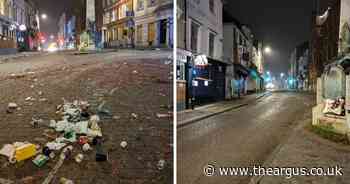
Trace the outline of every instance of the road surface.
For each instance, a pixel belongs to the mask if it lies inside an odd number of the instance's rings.
[[[172,67],[167,60],[172,51],[145,51],[119,50],[121,51],[99,54],[77,55],[67,52],[40,55],[13,60],[9,60],[0,64],[0,102],[0,150],[4,144],[11,144],[17,141],[26,141],[43,146],[50,140],[42,133],[51,131],[45,125],[37,128],[30,125],[32,118],[43,119],[44,123],[48,123],[51,119],[59,121],[61,117],[56,114],[56,106],[63,103],[62,97],[68,101],[81,100],[88,101],[91,106],[90,113],[95,115],[98,106],[104,104],[104,108],[114,116],[101,116],[101,124],[104,150],[108,153],[108,162],[95,162],[95,148],[89,153],[82,152],[80,145],[74,144],[73,156],[79,153],[84,153],[83,163],[77,164],[73,158],[67,159],[54,177],[53,183],[58,183],[61,176],[72,180],[76,183],[88,184],[93,183],[103,184],[122,183],[128,184],[143,183],[171,183],[173,178],[172,160],[172,117],[157,118],[157,113],[166,114],[172,110],[172,78],[170,78]],[[10,179],[16,183],[29,183],[23,180],[30,180],[30,183],[42,183],[59,158],[52,159],[44,166],[40,168],[36,167],[30,159],[18,164],[9,164],[5,156],[0,156],[0,178]],[[6,113],[7,106],[10,102],[18,104],[19,108],[13,113]],[[128,143],[127,148],[122,149],[120,144],[123,140]],[[164,163],[160,170],[158,166],[160,161]],[[32,100],[25,100],[30,96]]]
[[[182,128],[178,130],[177,153],[178,159],[177,163],[179,184],[224,184],[249,183],[250,176],[230,177],[215,176],[209,177],[205,176],[203,169],[205,165],[212,164],[216,166],[237,167],[248,167],[256,165],[262,165],[277,146],[288,136],[292,129],[297,123],[298,118],[302,117],[306,113],[311,113],[311,108],[313,101],[313,96],[309,94],[288,92],[275,92],[253,104],[209,118]]]

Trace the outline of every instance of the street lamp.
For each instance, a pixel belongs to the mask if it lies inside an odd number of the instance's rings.
[[[284,73],[282,73],[280,75],[282,79],[284,77]]]

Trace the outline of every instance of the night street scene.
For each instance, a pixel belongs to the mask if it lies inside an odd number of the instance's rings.
[[[172,0],[143,1],[137,0],[0,0],[0,133],[0,184],[140,184],[145,183],[168,184],[173,182],[173,65],[173,23],[174,5]]]
[[[350,0],[296,0],[292,1],[270,0],[261,1],[251,0],[177,0],[177,12],[176,105],[177,123],[177,183],[184,184],[322,184],[350,184],[349,172],[350,156],[350,46]]]

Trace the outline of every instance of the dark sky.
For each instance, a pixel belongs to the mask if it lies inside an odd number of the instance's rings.
[[[269,45],[273,51],[272,55],[265,58],[266,66],[266,70],[269,70],[275,74],[288,71],[289,61],[288,59],[291,52],[294,47],[303,42],[309,40],[311,33],[311,17],[313,8],[314,0],[227,0],[227,6],[230,13],[243,24],[246,24],[250,26],[257,39],[263,40],[265,45]]]
[[[42,20],[40,21],[41,25],[41,30],[49,34],[56,34],[58,30],[58,25],[57,27],[59,16],[72,5],[72,1],[75,1],[73,0],[34,0],[32,1],[36,2],[39,7],[39,11],[42,13],[46,13],[48,17],[47,20]]]

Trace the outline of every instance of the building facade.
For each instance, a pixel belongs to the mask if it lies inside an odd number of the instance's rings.
[[[106,47],[134,47],[134,23],[133,19],[134,15],[133,6],[133,0],[104,0],[103,3],[104,14],[103,15],[103,29],[102,36],[104,40],[103,41]]]
[[[312,33],[310,54],[312,59],[309,70],[310,72],[309,79],[311,87],[314,91],[316,90],[317,78],[321,76],[325,65],[338,56],[339,46],[340,18],[340,14],[341,4],[345,5],[345,0],[315,0],[315,9],[313,13],[312,22]],[[331,7],[331,9],[327,10],[328,7]],[[322,19],[320,18],[323,14]]]
[[[39,30],[39,23],[38,10],[36,5],[32,1],[28,0],[0,0],[0,54],[12,54],[18,51],[32,50],[36,50],[38,48],[39,44],[38,34]]]
[[[296,47],[291,54],[290,59],[290,70],[289,68],[290,73],[290,77],[288,82],[290,88],[301,90],[309,90],[310,86],[309,81],[309,65],[311,64],[310,59],[311,58],[309,49],[310,47],[309,42],[304,42]]]
[[[224,61],[231,64],[228,67],[226,75],[226,99],[231,99],[245,94],[250,93],[256,92],[263,89],[263,78],[261,77],[263,72],[263,60],[262,43],[255,41],[253,35],[251,31],[247,26],[243,25],[238,21],[229,15],[225,11],[224,16],[224,44],[223,48],[224,56]]]
[[[221,0],[189,0],[178,2],[177,9],[180,10],[177,19],[179,23],[178,37],[179,43],[177,66],[177,74],[178,84],[177,88],[180,93],[179,99],[181,99],[180,106],[183,107],[190,108],[194,106],[225,99],[225,79],[227,62],[226,64],[223,60],[223,32],[222,13],[223,5]]]
[[[66,46],[66,45],[65,41],[67,36],[66,37],[67,31],[67,17],[65,12],[63,13],[62,13],[59,19],[58,24],[58,30],[57,35],[58,45],[60,49],[64,49]]]
[[[134,16],[135,24],[135,31],[136,29],[135,38],[135,45],[139,47],[168,47],[172,48],[173,46],[173,2],[170,0],[134,0],[134,6],[135,18]]]

